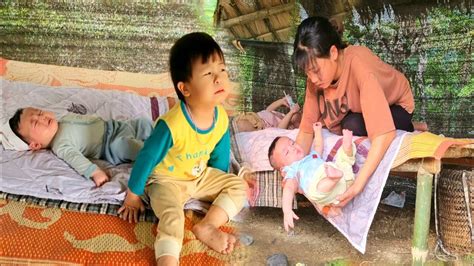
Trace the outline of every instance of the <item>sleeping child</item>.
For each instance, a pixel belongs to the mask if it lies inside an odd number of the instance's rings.
[[[286,96],[271,103],[266,109],[256,113],[254,112],[247,112],[240,115],[236,117],[236,121],[237,127],[239,132],[245,132],[259,130],[272,127],[286,129],[293,129],[298,128],[301,120],[300,106],[298,104],[294,104],[288,94]],[[277,107],[278,108],[282,106],[288,107],[291,110],[286,114],[276,111]]]
[[[152,121],[148,119],[142,118],[124,121],[113,120],[105,121],[98,117],[89,115],[67,114],[58,121],[53,113],[30,107],[16,110],[12,118],[4,125],[2,131],[11,130],[20,140],[15,150],[37,150],[50,148],[56,155],[67,163],[80,174],[93,180],[96,186],[100,186],[109,180],[107,174],[95,164],[87,158],[98,159],[103,159],[115,165],[134,161],[144,142],[152,132],[153,128]]]
[[[342,146],[336,153],[335,162],[326,162],[321,158],[323,151],[322,124],[318,122],[312,125],[315,134],[314,151],[311,151],[309,155],[305,156],[303,150],[296,142],[289,138],[285,137],[277,137],[270,146],[268,156],[272,167],[279,170],[283,177],[283,188],[282,207],[284,215],[284,226],[286,231],[294,227],[293,219],[299,219],[292,210],[293,199],[296,192],[303,193],[318,209],[331,216],[339,215],[341,212],[340,208],[330,206],[338,203],[336,197],[344,192],[352,183],[354,179],[354,174],[352,170],[352,166],[355,162],[355,146],[352,141],[352,131],[348,130],[343,130],[343,141]]]

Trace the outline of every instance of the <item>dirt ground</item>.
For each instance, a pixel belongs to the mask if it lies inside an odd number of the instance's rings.
[[[366,253],[361,254],[328,222],[311,207],[300,208],[295,212],[300,218],[295,227],[295,235],[289,237],[282,227],[282,214],[281,209],[273,208],[252,208],[246,216],[245,225],[241,230],[254,237],[254,242],[250,247],[252,265],[264,265],[268,256],[277,253],[283,253],[287,255],[290,266],[300,262],[309,265],[315,265],[327,263],[338,264],[334,261],[357,265],[362,264],[376,265],[399,264],[407,265],[411,264],[411,244],[414,216],[414,205],[407,205],[401,209],[380,204],[369,232]],[[429,239],[429,247],[430,251],[428,261],[437,262],[433,252],[436,238],[433,219]]]

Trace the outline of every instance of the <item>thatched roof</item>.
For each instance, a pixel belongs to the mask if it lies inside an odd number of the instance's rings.
[[[216,24],[229,30],[236,39],[252,39],[261,41],[282,42],[288,42],[292,34],[291,30],[294,26],[293,15],[296,9],[295,0],[257,0],[253,1],[235,0],[219,0],[215,13],[215,18]]]

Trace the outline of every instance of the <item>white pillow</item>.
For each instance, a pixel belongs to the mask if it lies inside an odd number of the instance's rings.
[[[268,157],[268,150],[270,145],[275,138],[281,136],[285,136],[295,140],[299,129],[290,130],[277,128],[267,128],[262,130],[247,132],[241,132],[236,134],[236,138],[237,144],[241,153],[242,160],[250,165],[253,171],[264,171],[273,170],[269,162]]]

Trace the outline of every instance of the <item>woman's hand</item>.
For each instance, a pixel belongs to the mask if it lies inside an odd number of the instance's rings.
[[[343,207],[362,191],[365,186],[365,184],[363,185],[362,186],[355,182],[343,193],[335,198],[340,202],[338,204],[334,204],[335,207]]]
[[[336,199],[340,201],[340,203],[334,206],[340,207],[344,206],[356,196],[361,193],[369,179],[378,166],[380,162],[383,158],[386,152],[393,140],[397,136],[395,130],[394,130],[378,136],[371,140],[371,146],[369,151],[365,162],[358,174],[354,182],[343,194],[339,195]]]

